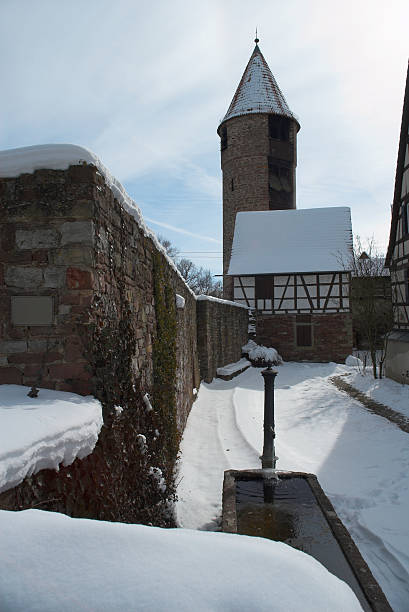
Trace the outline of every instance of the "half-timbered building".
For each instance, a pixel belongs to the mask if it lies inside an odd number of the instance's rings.
[[[403,383],[409,384],[409,63],[405,91],[396,173],[390,237],[386,261],[391,273],[392,295],[394,314],[394,322],[393,331],[389,336],[386,361],[386,375]]]
[[[348,264],[351,260],[352,236],[350,210],[344,207],[296,210],[244,212],[237,213],[229,271],[234,287],[234,300],[255,310],[256,316],[256,334],[257,342],[275,347],[286,359],[323,361],[342,360],[352,351],[352,328],[349,296],[350,278]]]

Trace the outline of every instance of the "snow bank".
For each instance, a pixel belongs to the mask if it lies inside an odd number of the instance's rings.
[[[45,144],[0,151],[0,177],[13,178],[25,173],[30,173],[40,169],[65,170],[71,165],[91,164],[95,166],[104,177],[107,184],[120,204],[134,217],[143,233],[153,241],[156,247],[166,258],[170,266],[175,270],[191,293],[195,295],[178,270],[173,260],[169,257],[153,231],[146,226],[140,209],[134,201],[127,193],[122,184],[115,178],[94,153],[84,147],[71,144]]]
[[[345,361],[345,364],[348,366],[354,366],[362,368],[363,367],[363,363],[362,360],[357,357],[352,355],[348,355]]]
[[[77,457],[82,458],[93,452],[102,424],[102,409],[99,401],[90,396],[84,397],[71,393],[41,389],[37,398],[27,397],[28,387],[13,385],[0,385],[0,492],[11,488],[22,482],[24,478],[45,468],[58,469],[59,464],[70,465]]]
[[[42,612],[64,612],[97,610],[103,612],[143,611],[190,612],[223,612],[238,610],[249,612],[303,612],[307,611],[356,612],[362,609],[349,587],[330,573],[313,558],[284,544],[260,538],[177,529],[168,530],[145,526],[70,518],[65,515],[34,510],[20,512],[0,512],[0,537],[2,544],[2,570],[0,574],[0,608],[9,612],[25,612],[36,609]]]
[[[393,410],[402,414],[409,419],[409,385],[399,383],[389,378],[373,379],[372,370],[370,366],[365,374],[363,367],[359,369],[354,368],[345,379],[352,386],[376,401],[387,406]]]

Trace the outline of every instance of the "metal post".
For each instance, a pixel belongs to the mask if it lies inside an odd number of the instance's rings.
[[[274,384],[277,371],[271,369],[271,364],[269,364],[267,369],[263,370],[261,373],[264,379],[265,387],[264,412],[264,438],[263,453],[260,458],[262,463],[262,468],[275,468],[277,458],[275,454],[274,440],[275,436],[274,407]]]

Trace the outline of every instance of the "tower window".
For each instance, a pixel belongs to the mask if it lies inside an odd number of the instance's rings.
[[[231,191],[234,191],[234,180],[232,177],[231,182]]]
[[[221,135],[220,133],[221,141],[221,150],[225,150],[227,147],[228,146],[227,141],[227,128],[225,127],[224,126],[221,130]]]
[[[289,140],[289,119],[285,117],[274,115],[270,115],[268,119],[269,119],[269,135],[270,137],[278,140],[287,141]]]

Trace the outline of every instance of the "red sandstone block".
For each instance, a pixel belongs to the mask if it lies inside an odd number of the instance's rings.
[[[40,250],[32,252],[32,262],[35,263],[48,263],[48,251],[46,250]]]
[[[18,364],[41,364],[42,359],[43,355],[42,354],[22,353],[8,355],[8,359],[9,363]]]
[[[26,188],[21,191],[20,196],[20,200],[23,202],[30,202],[35,201],[36,198],[38,198],[38,194],[35,189],[31,188]]]
[[[83,365],[79,364],[59,364],[57,365],[51,365],[49,369],[50,374],[51,378],[58,379],[72,379],[87,380],[90,378],[90,374],[86,371]]]
[[[92,385],[88,382],[83,381],[79,380],[73,380],[71,383],[61,382],[56,383],[56,389],[62,391],[66,391],[76,393],[80,395],[90,395],[93,393],[93,389]]]
[[[52,389],[52,390],[56,389],[56,385],[55,381],[46,381],[42,379],[39,380],[38,376],[34,377],[29,377],[24,376],[23,380],[23,384],[27,386],[33,386],[40,387],[40,395],[41,393],[41,388],[48,389]]]
[[[10,324],[5,335],[5,339],[16,340],[22,339],[26,339],[27,335],[26,328],[24,327],[13,327]],[[9,316],[8,311],[9,310],[2,310],[1,303],[0,306],[0,312],[2,311],[5,316]]]
[[[12,264],[31,264],[32,262],[31,251],[28,250],[26,251],[9,252],[5,259],[7,263]]]
[[[39,379],[38,376],[33,377],[23,376],[23,380],[22,384],[29,387],[34,386],[36,386],[37,387],[39,383]],[[42,384],[41,382],[41,386],[45,386]]]
[[[0,369],[0,384],[15,384],[22,385],[22,372],[18,369],[14,367],[5,367]]]
[[[47,353],[44,358],[44,363],[48,364],[51,363],[62,360],[62,355],[59,353],[55,351],[51,351]]]
[[[42,368],[43,367],[39,364],[35,365],[24,365],[23,368],[23,372],[25,377],[36,377],[40,375]]]
[[[85,307],[85,306],[87,307],[91,306],[92,302],[93,296],[92,294],[88,294],[86,295],[81,295],[80,300],[81,305]]]
[[[71,307],[71,311],[69,311],[73,314],[80,314],[84,312],[84,310],[86,310],[84,306],[80,305],[76,305]]]
[[[30,335],[34,337],[55,335],[59,332],[58,331],[55,327],[47,326],[34,326],[30,327]]]
[[[67,282],[67,287],[70,289],[88,289],[92,288],[92,280],[91,273],[86,270],[81,270],[77,268],[68,268],[66,276]]]
[[[69,362],[76,362],[84,359],[83,350],[82,345],[78,344],[72,344],[70,343],[67,347],[65,351],[65,360]]]
[[[59,303],[61,304],[72,305],[76,305],[80,303],[81,297],[77,292],[73,293],[69,293],[63,294],[60,298]]]
[[[0,241],[1,247],[4,251],[12,251],[15,247],[15,229],[14,225],[4,225],[1,230],[1,237]]]
[[[70,179],[72,183],[96,183],[96,167],[85,164],[81,165],[70,166],[68,170],[68,174]]]

